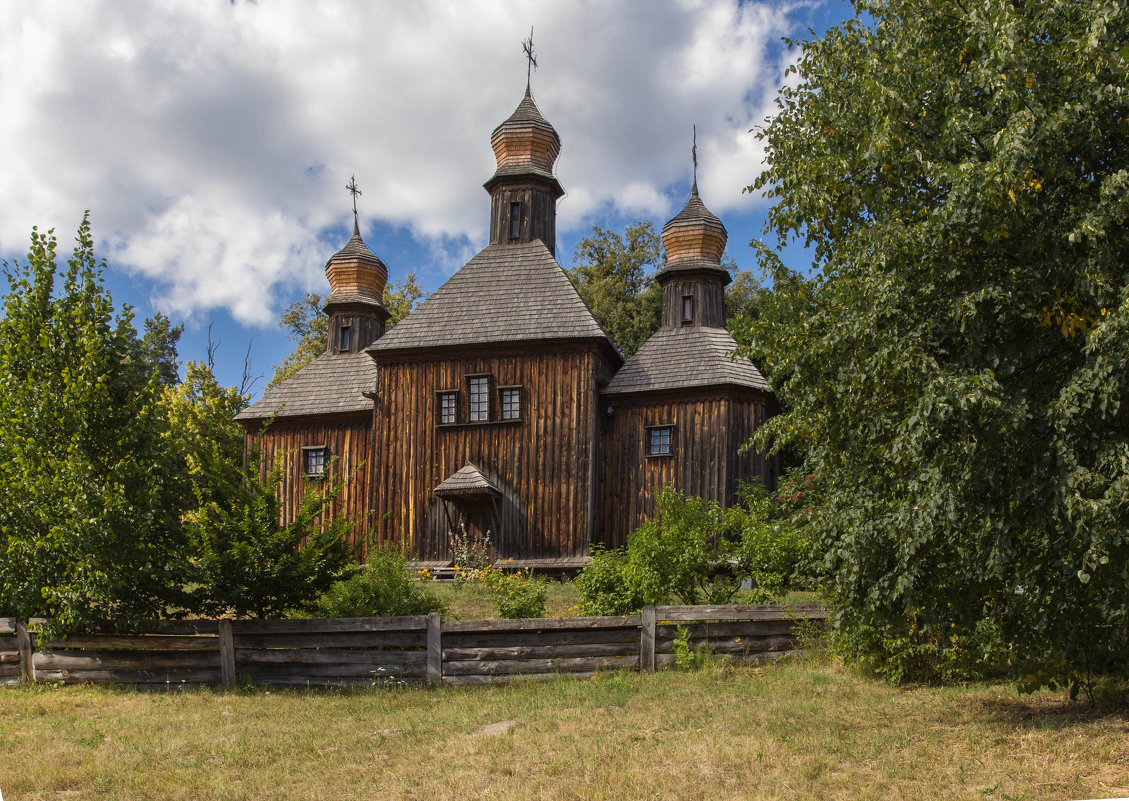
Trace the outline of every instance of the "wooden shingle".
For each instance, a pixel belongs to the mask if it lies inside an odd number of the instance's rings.
[[[376,367],[369,355],[362,353],[323,354],[267,394],[256,403],[237,414],[236,420],[245,421],[268,418],[272,416],[289,417],[369,411],[373,410],[372,400],[364,396],[363,392],[373,392],[376,381]]]
[[[691,326],[682,328],[665,327],[656,332],[616,374],[604,390],[604,395],[692,388],[734,386],[768,391],[767,382],[749,359],[731,357],[737,346],[731,335],[723,328]]]

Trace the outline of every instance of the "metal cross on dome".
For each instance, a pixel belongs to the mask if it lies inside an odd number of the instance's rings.
[[[532,69],[538,67],[533,48],[533,27],[531,26],[530,35],[528,39],[522,42],[523,51],[527,58],[527,94],[530,89],[531,73]]]
[[[346,186],[346,189],[353,195],[353,208],[355,220],[355,226],[359,226],[359,219],[357,205],[357,197],[363,193],[356,184],[355,179],[355,175],[352,175],[349,182]]]
[[[693,131],[692,157],[693,169],[693,194],[697,195],[697,170],[698,164],[697,160],[696,137],[696,124],[693,124]]]

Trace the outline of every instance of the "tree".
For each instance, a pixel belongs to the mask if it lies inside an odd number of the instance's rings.
[[[133,326],[130,307],[117,311],[101,280],[105,264],[95,260],[88,216],[83,217],[73,254],[63,269],[57,264],[53,231],[44,235],[33,229],[27,263],[4,264],[8,287],[0,329],[0,607],[9,614],[50,617],[58,631],[111,622],[124,629],[154,620],[182,600],[185,543],[179,519],[190,497],[176,463],[167,453],[169,431],[160,409],[160,373]]]
[[[661,262],[661,242],[650,221],[639,221],[626,227],[624,235],[595,226],[591,236],[578,241],[574,253],[574,266],[567,271],[585,303],[625,358],[629,358],[658,329],[661,319],[661,290],[654,280],[654,271]]]
[[[144,335],[142,339],[142,349],[146,359],[157,372],[160,384],[166,387],[173,387],[179,382],[178,361],[178,344],[184,330],[183,324],[173,327],[168,317],[159,312],[144,321]]]
[[[294,349],[277,367],[267,389],[271,389],[292,376],[318,356],[325,352],[328,335],[329,319],[322,311],[326,298],[316,293],[306,293],[302,299],[291,304],[283,312],[279,321],[279,327],[286,329],[291,340],[297,343]],[[409,314],[425,294],[420,287],[415,273],[409,273],[403,280],[384,290],[382,303],[391,315],[386,325],[391,328]]]
[[[834,621],[844,642],[890,670],[907,650],[926,648],[935,667],[971,643],[1014,675],[1039,683],[1085,680],[1091,670],[1128,663],[1129,643],[1129,288],[1129,112],[1126,103],[1129,7],[1107,0],[992,0],[970,5],[942,0],[858,0],[858,18],[800,45],[797,80],[780,91],[779,112],[762,131],[770,165],[753,186],[775,199],[765,233],[805,239],[815,257],[813,279],[790,272],[762,245],[775,285],[739,339],[766,372],[787,410],[764,426],[759,440],[800,453],[821,499],[812,524],[823,556],[821,569],[839,608]]]

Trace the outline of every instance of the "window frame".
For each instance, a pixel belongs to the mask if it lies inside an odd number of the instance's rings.
[[[519,201],[510,201],[508,225],[509,223],[508,238],[511,241],[519,240],[521,236],[522,210],[522,203]]]
[[[522,420],[524,408],[523,385],[502,385],[497,387],[498,401],[499,422],[517,422]],[[510,392],[516,393],[517,415],[508,417],[506,415],[506,394]]]
[[[663,424],[649,425],[644,428],[645,433],[643,445],[645,458],[669,458],[675,456],[676,425],[669,423]],[[668,432],[666,445],[667,449],[665,452],[660,451],[656,452],[652,450],[653,440],[653,433],[664,429]]]
[[[493,410],[491,386],[493,382],[491,374],[485,373],[479,374],[469,374],[464,377],[467,388],[466,415],[466,422],[470,424],[490,423],[493,419]],[[474,405],[474,388],[475,382],[481,380],[485,385],[482,395],[485,405],[485,412],[483,417],[476,419]]]
[[[328,476],[329,454],[327,444],[301,446],[301,452],[302,456],[300,466],[303,477],[309,480],[323,480]],[[310,459],[316,453],[320,453],[320,472],[310,472]]]
[[[694,312],[694,296],[690,294],[682,296],[681,321],[681,325],[685,326],[693,324]]]
[[[352,326],[348,323],[343,323],[338,330],[338,350],[341,352],[350,352],[352,344]]]
[[[438,426],[446,426],[457,425],[459,422],[459,397],[460,393],[458,389],[443,389],[435,391],[436,401],[436,418]],[[448,421],[444,421],[443,416],[443,401],[446,396],[453,396],[452,415],[452,420]]]

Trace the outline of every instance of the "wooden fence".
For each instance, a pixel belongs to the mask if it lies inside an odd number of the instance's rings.
[[[74,634],[60,641],[35,642],[35,623],[0,618],[0,685],[9,686],[25,680],[71,683],[119,683],[149,689],[210,684],[231,686],[238,682],[260,685],[303,686],[355,686],[394,682],[476,684],[568,674],[586,676],[602,670],[637,669],[648,671],[675,662],[677,640],[681,635],[689,647],[724,655],[741,662],[767,662],[797,648],[798,627],[825,624],[827,611],[819,606],[734,605],[728,606],[647,606],[636,616],[465,621],[442,621],[438,614],[412,617],[242,621],[221,620],[173,622],[150,634]]]

